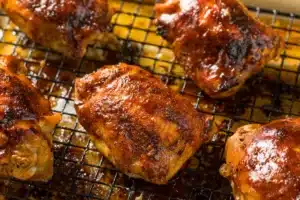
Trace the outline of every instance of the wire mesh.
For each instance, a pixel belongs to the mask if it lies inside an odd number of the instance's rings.
[[[16,55],[22,58],[25,66],[29,69],[28,76],[37,87],[49,98],[54,112],[62,113],[62,120],[56,128],[53,134],[54,145],[55,169],[53,179],[47,183],[26,182],[13,179],[1,179],[0,192],[7,199],[29,199],[54,200],[69,199],[156,200],[178,200],[183,199],[200,200],[226,200],[233,199],[229,182],[219,175],[218,170],[223,161],[223,154],[225,141],[238,127],[250,123],[265,123],[285,116],[300,116],[300,15],[282,13],[278,11],[255,8],[249,8],[253,14],[274,27],[282,35],[286,42],[286,47],[282,53],[280,59],[268,63],[262,72],[249,80],[239,93],[231,99],[222,101],[209,99],[188,79],[184,75],[184,71],[176,62],[172,51],[168,43],[155,33],[155,28],[152,22],[154,17],[152,0],[126,1],[111,0],[110,5],[117,11],[112,20],[112,30],[119,38],[123,46],[121,52],[113,50],[108,46],[97,44],[90,46],[85,56],[80,60],[68,60],[59,54],[32,42],[14,25],[4,13],[0,13],[0,55]],[[211,142],[205,145],[190,159],[186,165],[168,185],[158,186],[128,177],[117,170],[98,152],[90,141],[85,131],[78,122],[74,107],[74,79],[95,70],[105,64],[116,63],[118,59],[137,64],[160,77],[171,88],[181,93],[194,102],[197,111],[214,114],[214,123],[220,127],[220,131],[216,134]]]

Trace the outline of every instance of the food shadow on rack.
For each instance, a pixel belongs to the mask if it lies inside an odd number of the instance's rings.
[[[4,193],[10,196],[21,197],[25,195],[38,199],[48,198],[49,199],[72,199],[72,195],[78,195],[85,199],[87,194],[96,198],[100,196],[112,195],[110,199],[134,199],[142,196],[147,199],[166,199],[170,196],[176,198],[209,199],[211,195],[217,199],[222,195],[230,198],[230,189],[227,182],[219,175],[218,170],[223,161],[223,154],[226,138],[234,132],[237,127],[249,121],[263,123],[269,120],[290,115],[289,111],[299,98],[299,88],[277,82],[261,73],[248,81],[246,85],[235,97],[225,100],[212,100],[204,95],[189,81],[185,84],[185,88],[182,93],[196,103],[198,102],[198,109],[207,113],[214,114],[216,123],[220,130],[214,137],[212,142],[202,146],[200,150],[192,157],[181,171],[165,186],[157,186],[140,180],[132,179],[120,173],[97,152],[80,126],[77,121],[76,116],[70,115],[66,105],[61,111],[66,116],[62,121],[54,133],[55,153],[55,174],[52,180],[47,184],[35,183],[28,184],[15,180],[5,181]],[[32,74],[35,70],[42,73],[37,73],[35,82],[45,94],[64,96],[66,101],[73,101],[72,83],[75,77],[72,72],[67,70],[72,63],[67,61],[59,70],[55,62],[48,61],[39,69],[35,69],[33,64],[30,68]],[[162,76],[162,80],[167,82],[170,87],[180,92],[181,90],[176,84],[176,78]],[[51,84],[55,76],[61,87],[49,87],[46,80]],[[260,114],[252,118],[248,115],[249,109]],[[214,188],[216,192],[202,188]],[[294,108],[293,115],[299,115]],[[38,75],[45,78],[38,79]],[[144,191],[141,195],[140,191]]]
[[[91,145],[87,136],[78,123],[72,106],[74,102],[73,83],[75,78],[94,71],[101,66],[107,64],[114,64],[120,61],[131,63],[138,63],[137,59],[141,53],[139,47],[132,43],[124,43],[121,53],[111,51],[105,47],[100,46],[97,53],[88,52],[86,58],[78,61],[68,60],[53,52],[36,50],[24,53],[23,49],[17,49],[16,54],[22,57],[29,57],[29,63],[33,62],[33,65],[29,66],[30,71],[29,75],[33,81],[41,90],[45,94],[49,96],[54,111],[63,112],[63,119],[54,134],[55,146],[55,174],[52,181],[46,184],[34,183],[27,184],[16,180],[6,181],[4,192],[9,198],[26,196],[38,199],[79,199],[74,196],[80,196],[85,199],[89,196],[96,199],[100,197],[109,196],[113,199],[136,199],[142,196],[142,199],[168,199],[169,197],[183,199],[211,199],[230,198],[230,189],[227,181],[219,175],[218,170],[223,161],[224,145],[227,137],[233,133],[238,126],[251,122],[265,123],[272,119],[282,117],[293,114],[297,116],[300,111],[293,107],[299,104],[299,88],[277,81],[278,73],[268,73],[269,68],[263,69],[265,73],[261,73],[251,79],[247,83],[237,95],[229,99],[221,100],[210,99],[195,86],[192,81],[173,76],[163,75],[150,66],[142,66],[151,70],[173,89],[183,94],[193,102],[200,111],[213,114],[220,130],[209,144],[204,145],[169,184],[165,186],[157,186],[140,180],[132,179],[120,173],[99,154]],[[22,44],[28,47],[33,45],[29,40]],[[36,64],[43,61],[42,68]],[[102,163],[99,170],[99,163],[102,159]],[[206,189],[202,188],[213,188],[216,190]],[[98,57],[97,63],[93,60]]]

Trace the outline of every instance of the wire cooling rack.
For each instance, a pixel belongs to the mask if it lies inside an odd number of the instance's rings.
[[[29,70],[28,76],[32,81],[51,101],[53,111],[62,113],[62,120],[56,128],[53,134],[54,143],[55,169],[53,179],[47,183],[26,182],[13,179],[1,179],[0,188],[0,199],[60,200],[65,199],[79,200],[83,199],[140,200],[179,200],[183,199],[200,200],[226,200],[233,199],[229,182],[219,175],[218,170],[223,162],[223,154],[225,141],[238,127],[250,123],[265,123],[275,119],[291,116],[300,116],[300,15],[283,13],[278,11],[255,8],[249,8],[254,15],[273,27],[282,35],[286,42],[286,47],[278,60],[268,63],[263,72],[250,79],[236,96],[228,100],[212,100],[205,96],[189,79],[185,78],[183,69],[175,62],[174,55],[169,46],[160,36],[156,35],[152,21],[154,17],[152,0],[127,1],[110,0],[110,5],[117,11],[112,20],[112,31],[119,37],[122,47],[120,52],[109,46],[102,46],[98,44],[90,46],[84,58],[80,60],[68,60],[61,55],[32,42],[11,23],[9,19],[4,13],[0,14],[0,55],[15,55],[23,58],[23,63]],[[221,129],[209,144],[203,145],[169,184],[164,186],[158,186],[128,177],[117,170],[99,153],[95,149],[84,130],[78,122],[74,107],[74,79],[95,70],[105,64],[115,63],[119,60],[137,64],[157,75],[171,88],[181,93],[195,103],[195,108],[200,112],[213,113],[215,123]]]

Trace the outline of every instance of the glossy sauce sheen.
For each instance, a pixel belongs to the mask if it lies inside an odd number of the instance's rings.
[[[103,34],[108,31],[108,27],[111,17],[111,13],[108,7],[107,0],[0,0],[0,5],[14,23],[35,42],[42,44],[43,46],[51,48],[69,57],[82,57],[86,51],[87,45],[103,40]]]
[[[157,184],[164,184],[179,170],[184,163],[199,147],[202,143],[208,139],[208,134],[209,124],[211,117],[197,112],[189,101],[182,96],[173,92],[169,89],[158,79],[148,72],[137,67],[124,64],[108,66],[102,68],[96,72],[86,76],[76,81],[76,92],[77,104],[76,108],[80,123],[83,125],[90,135],[94,136],[96,145],[101,142],[105,144],[106,148],[98,148],[112,163],[128,175],[144,179]]]
[[[242,161],[241,170],[247,170],[249,175],[248,180],[251,186],[260,193],[264,199],[283,199],[287,200],[291,199],[298,200],[300,197],[300,119],[295,120],[287,120],[277,121],[270,124],[266,125],[259,129],[257,134],[247,148],[244,160]]]
[[[108,10],[107,2],[98,0],[26,0],[17,0],[17,3],[21,6],[28,9],[32,12],[37,16],[46,20],[56,23],[60,25],[60,30],[65,31],[69,31],[73,30],[80,31],[81,28],[97,28],[104,29],[103,23],[108,21],[106,17]]]
[[[48,101],[42,97],[26,78],[25,76],[20,80],[18,76],[10,71],[15,69],[19,61],[11,57],[6,57],[0,59],[0,65],[4,65],[5,69],[0,67],[0,117],[1,125],[8,125],[8,123],[4,123],[5,120],[11,123],[15,120],[35,120],[41,117],[52,113],[50,107],[49,101]],[[22,79],[26,79],[23,83]],[[10,68],[12,70],[7,70]]]
[[[265,62],[277,56],[277,50],[280,45],[279,38],[271,29],[249,15],[247,10],[238,0],[169,0],[162,4],[157,4],[155,8],[157,15],[156,23],[158,26],[158,32],[166,39],[172,43],[177,59],[184,68],[187,75],[195,81],[197,85],[209,95],[216,98],[225,97],[234,94],[250,75],[260,71]]]
[[[229,179],[233,188],[233,194],[237,200],[298,200],[300,197],[300,118],[286,118],[288,119],[277,120],[265,125],[253,124],[247,125],[239,128],[236,133],[227,140],[226,147],[226,162],[221,169],[221,174]]]
[[[0,60],[0,177],[12,177],[24,180],[30,180],[47,181],[52,177],[53,171],[53,164],[52,143],[51,132],[60,119],[60,114],[52,114],[49,101],[42,96],[37,89],[33,87],[25,75],[18,74],[18,70],[22,68],[21,62],[17,58],[11,57],[1,57]]]

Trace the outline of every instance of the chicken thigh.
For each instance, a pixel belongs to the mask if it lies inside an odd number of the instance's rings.
[[[226,162],[220,169],[221,174],[230,180],[233,190],[234,195],[236,200],[298,200],[300,197],[300,118],[295,119],[287,119],[277,120],[265,125],[252,124],[244,126],[238,129],[236,133],[228,139],[225,152]]]
[[[108,25],[111,18],[111,12],[108,7],[107,0],[55,0],[0,0],[0,4],[1,6],[13,22],[34,41],[42,45],[53,49],[69,57],[81,57],[85,54],[87,46],[97,41],[104,41],[109,39],[112,35],[107,33]]]
[[[76,108],[79,119],[79,121],[87,131],[98,150],[123,172],[130,176],[143,179],[150,182],[158,184],[166,184],[177,172],[188,159],[195,153],[202,143],[206,141],[210,134],[211,116],[197,112],[189,100],[165,86],[163,82],[148,72],[138,67],[120,63],[122,64],[111,66],[106,66],[93,73],[76,80],[75,89],[76,101]]]
[[[266,62],[278,56],[280,48],[283,44],[278,34],[268,27],[252,16],[244,5],[238,0],[167,0],[163,3],[158,3],[155,8],[157,17],[155,21],[158,27],[158,33],[169,42],[173,44],[173,50],[178,61],[185,70],[185,72],[195,83],[201,89],[212,98],[222,98],[234,95],[250,76],[260,71]]]
[[[40,94],[37,89],[33,87],[28,79],[23,75],[17,73],[21,66],[19,60],[13,57],[1,57],[0,60],[0,177],[14,177],[22,180],[43,181],[47,181],[52,177],[53,171],[52,137],[51,133],[55,126],[60,120],[60,114],[51,113],[49,101]]]

